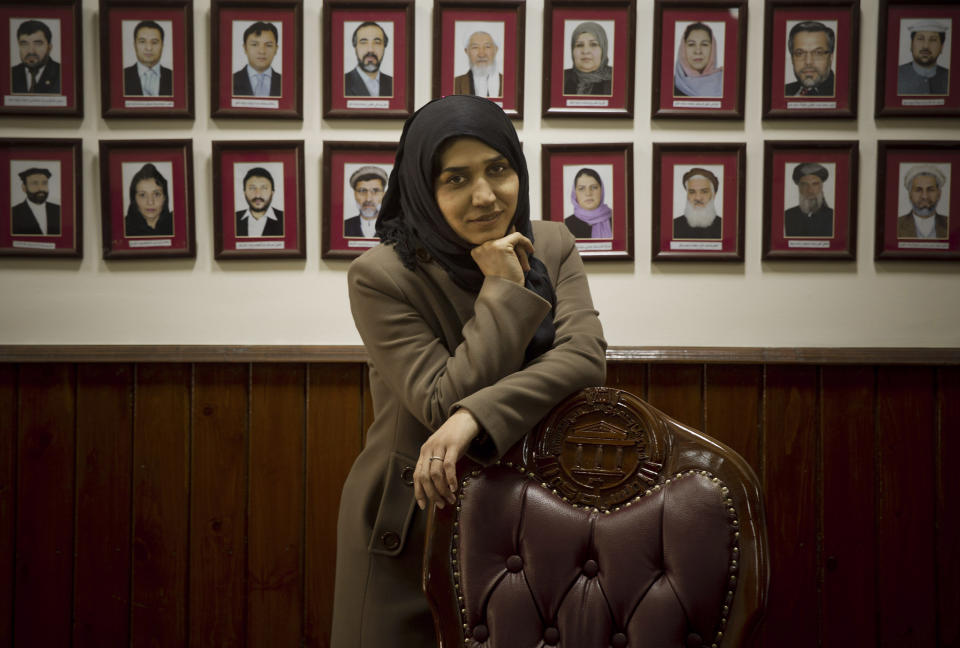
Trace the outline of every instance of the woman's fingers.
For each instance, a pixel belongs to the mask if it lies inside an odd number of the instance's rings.
[[[421,447],[420,454],[414,473],[414,488],[416,501],[421,510],[426,508],[427,503],[434,504],[443,509],[445,502],[452,504],[456,501],[455,493],[458,484],[455,464],[464,453],[470,441],[479,431],[479,426],[476,420],[468,410],[461,408],[433,433]]]
[[[507,279],[522,284],[524,280],[524,273],[529,270],[529,263],[528,256],[534,252],[533,244],[528,238],[518,232],[512,232],[504,237],[488,241],[472,249],[471,254],[484,276],[495,276]]]

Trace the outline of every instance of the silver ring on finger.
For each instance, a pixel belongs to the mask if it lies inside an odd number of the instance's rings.
[[[429,462],[430,461],[438,460],[443,461],[443,457],[436,456],[432,456],[429,458]]]

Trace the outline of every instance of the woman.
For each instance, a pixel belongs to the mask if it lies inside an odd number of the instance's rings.
[[[571,39],[571,51],[574,68],[564,70],[564,78],[563,95],[610,95],[612,86],[612,69],[608,63],[608,41],[604,28],[595,22],[583,22],[574,29]]]
[[[452,95],[423,106],[406,122],[376,229],[383,243],[352,262],[348,275],[351,310],[368,354],[375,415],[364,448],[351,469],[341,496],[332,647],[436,646],[431,616],[420,583],[427,506],[453,504],[457,485],[455,463],[465,452],[480,462],[493,461],[516,442],[565,396],[586,386],[602,384],[605,373],[605,344],[573,237],[560,223],[530,222],[528,174],[519,141],[509,118],[491,101],[470,95]]]
[[[712,30],[704,23],[696,22],[687,26],[678,47],[677,61],[675,66],[674,89],[674,96],[711,97],[723,97],[723,69],[716,67],[717,56]]]
[[[604,203],[604,191],[602,182],[598,173],[593,168],[582,168],[576,174],[570,197],[575,212],[563,221],[575,238],[612,238],[612,209]]]
[[[147,163],[134,175],[129,188],[129,204],[124,223],[125,237],[173,236],[173,216],[169,209],[169,198],[167,181],[152,163]]]

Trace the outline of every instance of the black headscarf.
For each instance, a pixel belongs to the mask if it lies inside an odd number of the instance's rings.
[[[406,268],[414,270],[420,261],[429,258],[437,262],[457,285],[470,292],[479,292],[485,277],[469,253],[474,245],[460,238],[448,224],[436,202],[434,181],[439,169],[439,156],[444,144],[455,137],[470,137],[478,139],[504,156],[519,177],[519,192],[515,214],[504,235],[513,227],[533,242],[529,202],[529,178],[521,146],[514,127],[504,112],[489,100],[471,95],[452,95],[426,104],[411,116],[404,125],[395,162],[376,226],[377,233],[384,244],[391,244]],[[527,347],[525,358],[526,363],[552,347],[555,333],[553,315],[556,297],[545,266],[536,256],[529,256],[531,270],[525,274],[525,286],[551,303],[551,309]]]

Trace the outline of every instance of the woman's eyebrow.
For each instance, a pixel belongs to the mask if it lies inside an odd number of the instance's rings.
[[[466,171],[470,169],[470,165],[465,165],[461,166],[452,166],[441,169],[440,173],[461,172]],[[507,162],[506,158],[502,155],[497,155],[481,161],[480,164],[485,165],[497,162]]]

